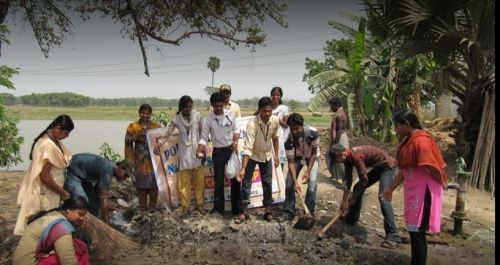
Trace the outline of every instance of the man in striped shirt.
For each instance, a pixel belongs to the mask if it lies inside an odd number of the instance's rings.
[[[288,162],[288,172],[286,180],[284,210],[285,219],[292,220],[295,216],[295,192],[301,192],[300,185],[297,180],[300,170],[305,166],[307,167],[302,176],[303,185],[307,183],[307,192],[305,198],[305,203],[311,213],[314,214],[316,201],[317,180],[317,176],[319,165],[319,150],[320,136],[318,132],[315,128],[308,126],[304,126],[304,119],[299,113],[292,113],[288,118],[287,123],[291,132],[285,142],[285,149]]]

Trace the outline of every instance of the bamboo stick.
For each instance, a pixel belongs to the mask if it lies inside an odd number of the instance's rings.
[[[485,181],[487,176],[489,165],[491,161],[492,150],[495,136],[493,132],[494,132],[494,127],[492,127],[494,120],[494,108],[492,98],[488,94],[486,97],[488,101],[488,107],[489,107],[486,126],[487,126],[485,129],[487,134],[485,146],[484,155],[481,168],[482,170],[480,185],[483,191],[486,187],[485,186]]]
[[[481,153],[483,140],[484,128],[486,114],[487,110],[488,112],[487,105],[486,103],[483,107],[483,112],[482,110],[480,129],[478,134],[478,138],[476,142],[476,148],[474,154],[473,163],[471,169],[472,176],[469,182],[470,187],[478,188],[477,187],[477,180],[479,177],[479,171],[478,164],[480,160]]]

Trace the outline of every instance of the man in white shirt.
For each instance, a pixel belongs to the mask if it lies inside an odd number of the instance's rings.
[[[224,175],[225,167],[231,156],[232,152],[237,152],[239,133],[236,117],[234,113],[228,110],[224,109],[224,95],[219,92],[214,92],[209,99],[214,112],[209,113],[204,123],[199,144],[197,150],[197,154],[203,153],[207,144],[209,135],[211,139],[213,147],[212,158],[213,163],[215,187],[214,192],[214,202],[213,213],[217,212],[222,215],[224,214],[224,206],[225,202],[224,191],[225,176]],[[230,179],[231,185],[231,202],[233,215],[237,215],[241,213],[241,184],[236,178]]]
[[[258,114],[248,122],[246,130],[246,136],[243,147],[243,155],[242,166],[238,177],[239,181],[243,180],[242,189],[242,213],[235,218],[235,223],[241,223],[249,217],[246,210],[250,200],[250,194],[255,166],[258,165],[260,174],[263,192],[263,205],[265,209],[264,219],[270,222],[276,221],[271,212],[271,204],[273,203],[272,192],[272,181],[273,159],[275,167],[279,166],[280,162],[278,156],[278,149],[279,137],[278,133],[279,123],[278,118],[272,115],[272,101],[270,97],[262,97],[258,102]]]

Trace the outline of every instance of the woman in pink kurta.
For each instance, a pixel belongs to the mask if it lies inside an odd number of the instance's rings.
[[[432,137],[426,132],[422,128],[416,115],[407,109],[402,109],[394,114],[395,129],[401,140],[397,154],[399,172],[391,185],[384,193],[386,199],[391,200],[393,191],[402,181],[404,188],[404,209],[406,225],[410,234],[411,241],[412,265],[425,265],[427,254],[427,243],[425,237],[426,231],[433,233],[440,233],[443,186],[446,186],[447,178],[444,170],[445,164],[440,151]]]

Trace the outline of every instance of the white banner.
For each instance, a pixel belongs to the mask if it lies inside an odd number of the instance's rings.
[[[179,136],[177,131],[160,147],[160,155],[153,154],[153,148],[165,135],[167,128],[163,128],[153,129],[148,131],[146,136],[152,157],[152,162],[159,191],[160,199],[165,207],[168,209],[179,207],[179,197],[177,189],[178,157],[178,144]],[[212,143],[208,142],[206,149],[207,159],[205,163],[205,187],[204,191],[205,203],[205,207],[210,209],[213,207],[214,191],[214,184],[212,156]],[[274,203],[279,203],[284,201],[285,197],[285,184],[283,174],[280,166],[273,167],[272,188],[272,192]],[[262,206],[263,194],[260,172],[256,166],[253,176],[249,208]],[[238,149],[241,157],[243,141],[246,136],[246,129],[247,123],[253,116],[238,118],[238,124],[240,131],[240,137],[238,145]],[[225,210],[231,210],[230,185],[230,180],[225,178]],[[191,203],[194,204],[194,191],[192,191]]]

